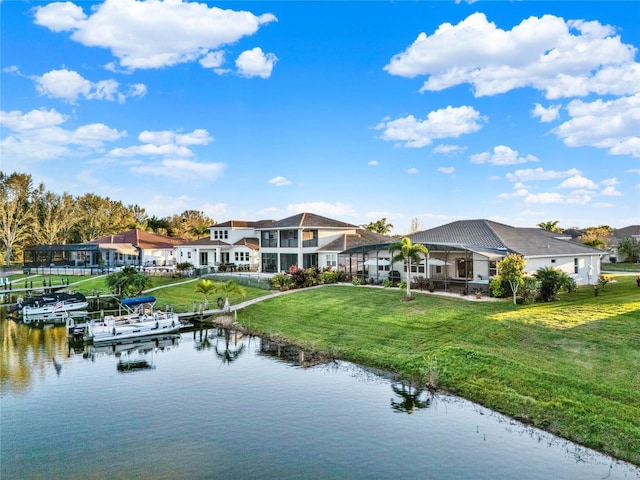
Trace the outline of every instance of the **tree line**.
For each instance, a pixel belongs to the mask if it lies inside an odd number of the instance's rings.
[[[19,173],[6,174],[0,170],[0,251],[4,256],[7,266],[12,262],[21,262],[25,248],[38,245],[46,245],[84,243],[94,239],[133,229],[139,229],[186,240],[192,240],[208,236],[210,226],[217,223],[200,211],[187,210],[182,213],[160,218],[148,215],[143,207],[136,205],[125,205],[121,202],[90,193],[79,196],[73,196],[67,193],[57,194],[47,190],[44,184],[34,185],[31,175]]]

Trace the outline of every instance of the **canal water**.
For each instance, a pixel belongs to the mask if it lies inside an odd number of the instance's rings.
[[[0,477],[4,479],[370,479],[639,479],[640,469],[518,423],[482,407],[456,397],[417,390],[411,385],[389,376],[345,362],[314,363],[314,359],[291,348],[280,347],[262,339],[216,329],[200,330],[137,344],[97,348],[68,345],[64,328],[35,329],[6,319],[0,323],[2,352],[0,448]]]

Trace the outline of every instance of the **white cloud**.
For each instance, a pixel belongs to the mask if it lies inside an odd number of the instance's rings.
[[[612,155],[630,155],[634,157],[640,157],[640,136],[637,131],[640,124],[640,93],[633,96],[625,97],[609,101],[597,100],[589,103],[578,100],[571,101],[567,107],[571,120],[563,123],[552,131],[563,140],[566,145],[571,147],[588,146],[608,149],[608,153]]]
[[[306,212],[310,212],[325,216],[341,218],[339,217],[351,216],[355,214],[355,211],[352,205],[339,202],[332,204],[322,201],[316,202],[306,202],[295,204],[289,204],[286,210],[291,213],[294,214]]]
[[[614,186],[619,184],[620,182],[616,179],[618,178],[613,177],[613,178],[603,180],[599,182],[601,184],[599,185],[610,186]]]
[[[209,217],[212,218],[218,217],[227,213],[229,205],[225,203],[216,203],[214,204],[207,202],[199,209],[202,211]]]
[[[617,190],[614,186],[610,185],[610,186],[605,187],[601,192],[602,195],[607,196],[622,196],[622,193]]]
[[[439,172],[444,174],[446,175],[450,175],[455,178],[455,167],[439,167],[438,170]]]
[[[417,168],[413,167],[412,167],[407,170],[407,173],[412,175],[420,173],[419,172],[419,170]]]
[[[495,165],[511,165],[532,162],[537,162],[538,158],[533,155],[529,154],[524,157],[520,156],[519,155],[518,151],[514,150],[507,146],[501,145],[494,147],[493,154],[487,152],[471,155],[470,158],[471,163],[481,164],[488,163]]]
[[[591,197],[586,194],[575,194],[565,195],[554,192],[548,193],[530,194],[526,196],[525,201],[526,204],[559,204],[584,205],[590,202]]]
[[[547,123],[558,119],[561,105],[552,105],[548,107],[543,107],[540,103],[536,103],[532,111],[532,115],[539,118],[541,122]]]
[[[546,92],[547,98],[555,98],[586,95],[590,93],[622,95],[637,92],[640,70],[634,60],[636,49],[631,45],[623,44],[613,28],[598,23],[579,20],[567,20],[551,15],[527,18],[510,30],[504,30],[489,22],[483,13],[474,13],[456,25],[443,22],[431,36],[423,32],[406,50],[393,56],[390,63],[383,68],[391,74],[411,78],[424,75],[429,76],[420,91],[437,91],[465,83],[473,84],[476,96],[492,95],[527,86]]]
[[[542,168],[537,168],[535,169],[526,169],[516,170],[516,172],[507,174],[506,178],[511,181],[539,181],[565,178],[582,174],[578,169],[571,169],[564,171],[545,170]]]
[[[289,180],[284,177],[280,176],[278,176],[269,180],[269,183],[278,187],[290,185],[293,183]]]
[[[376,160],[372,160],[368,162],[368,165],[372,166],[376,166],[378,165],[378,161]]]
[[[240,75],[246,77],[254,77],[258,76],[265,79],[270,77],[274,66],[278,59],[273,53],[264,54],[262,50],[258,47],[242,52],[236,60],[236,66]]]
[[[465,146],[441,144],[433,149],[433,153],[440,154],[455,154],[464,152],[468,148]]]
[[[86,79],[76,72],[64,69],[50,71],[39,77],[33,77],[39,94],[50,98],[58,98],[74,105],[79,98],[114,101],[124,102],[126,98],[130,96],[141,97],[146,94],[146,86],[143,84],[130,85],[128,91],[124,93],[119,91],[119,83],[112,79],[99,81],[94,83]]]
[[[48,160],[88,154],[102,151],[105,144],[126,136],[126,132],[117,130],[100,123],[81,125],[74,129],[64,129],[62,126],[69,118],[53,109],[40,109],[24,113],[17,111],[5,112],[0,110],[0,124],[12,132],[0,141],[0,156],[2,160],[2,168],[8,170],[19,170],[23,162],[38,160]]]
[[[89,15],[85,14],[82,8],[70,2],[54,2],[35,9],[35,23],[56,32],[71,32],[71,39],[86,46],[109,49],[118,60],[121,66],[129,70],[159,68],[208,58],[205,62],[212,60],[207,55],[225,45],[233,44],[245,36],[253,35],[262,26],[277,20],[275,16],[269,13],[257,16],[247,11],[225,10],[202,3],[177,0],[157,1],[119,0],[107,0],[91,9]]]
[[[210,181],[219,178],[222,174],[225,164],[221,163],[200,163],[185,159],[165,159],[160,162],[133,166],[129,169],[135,174],[164,177],[179,181],[189,182],[206,180]]]
[[[138,139],[144,144],[121,148],[117,148],[110,151],[107,156],[114,157],[158,156],[183,158],[195,156],[193,152],[188,146],[193,145],[206,145],[214,140],[205,129],[196,129],[189,133],[183,134],[170,131],[144,131],[139,134]]]
[[[446,138],[456,138],[462,135],[478,131],[481,127],[480,122],[486,121],[486,117],[481,116],[479,112],[470,106],[454,107],[449,106],[445,108],[430,112],[425,120],[421,121],[411,115],[393,120],[385,119],[374,128],[383,131],[380,138],[387,141],[393,141],[408,147],[420,148],[431,144],[433,139]]]
[[[558,188],[583,189],[587,189],[589,190],[597,188],[597,185],[591,180],[581,175],[575,175],[568,178],[561,183]]]
[[[219,51],[209,52],[199,60],[199,63],[205,68],[215,69],[219,69],[224,62],[225,55],[223,50],[217,50]]]

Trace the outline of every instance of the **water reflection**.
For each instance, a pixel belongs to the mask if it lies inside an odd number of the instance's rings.
[[[7,319],[0,321],[0,384],[2,392],[29,392],[35,378],[43,378],[47,369],[51,367],[59,374],[68,358],[67,351],[67,338],[65,328],[36,328]]]
[[[391,399],[391,407],[394,412],[412,414],[416,410],[428,408],[431,404],[433,397],[432,393],[427,390],[422,389],[413,385],[410,382],[401,381],[392,383],[391,387],[393,391],[402,401]]]
[[[214,350],[217,356],[223,364],[230,364],[239,358],[246,349],[246,345],[243,341],[246,335],[242,332],[235,330],[223,328],[204,328],[193,331],[194,346],[196,350]]]
[[[134,341],[121,343],[113,343],[97,346],[90,344],[84,345],[82,357],[95,363],[97,357],[104,356],[114,356],[117,360],[117,370],[121,372],[127,372],[151,369],[155,369],[154,355],[158,353],[178,346],[181,338],[180,334],[176,334],[143,339],[138,339]]]
[[[331,358],[322,352],[311,352],[292,345],[267,339],[260,338],[260,354],[267,356],[272,357],[296,366],[300,366],[306,368],[330,362]]]

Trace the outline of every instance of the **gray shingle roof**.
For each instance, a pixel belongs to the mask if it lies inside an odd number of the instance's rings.
[[[388,243],[394,240],[393,238],[362,229],[358,229],[355,234],[343,234],[337,239],[318,249],[320,251],[337,252],[341,252],[350,248],[366,245]]]
[[[270,225],[262,227],[261,228],[319,228],[357,228],[357,226],[318,215],[316,214],[305,212],[274,222]]]
[[[479,247],[494,249],[504,249],[510,253],[516,253],[526,256],[538,256],[584,254],[594,254],[603,253],[602,251],[591,247],[567,240],[558,239],[558,235],[538,228],[518,228],[487,220],[462,220],[443,225],[432,229],[419,232],[409,236],[413,243],[438,243],[459,244],[468,248]]]

